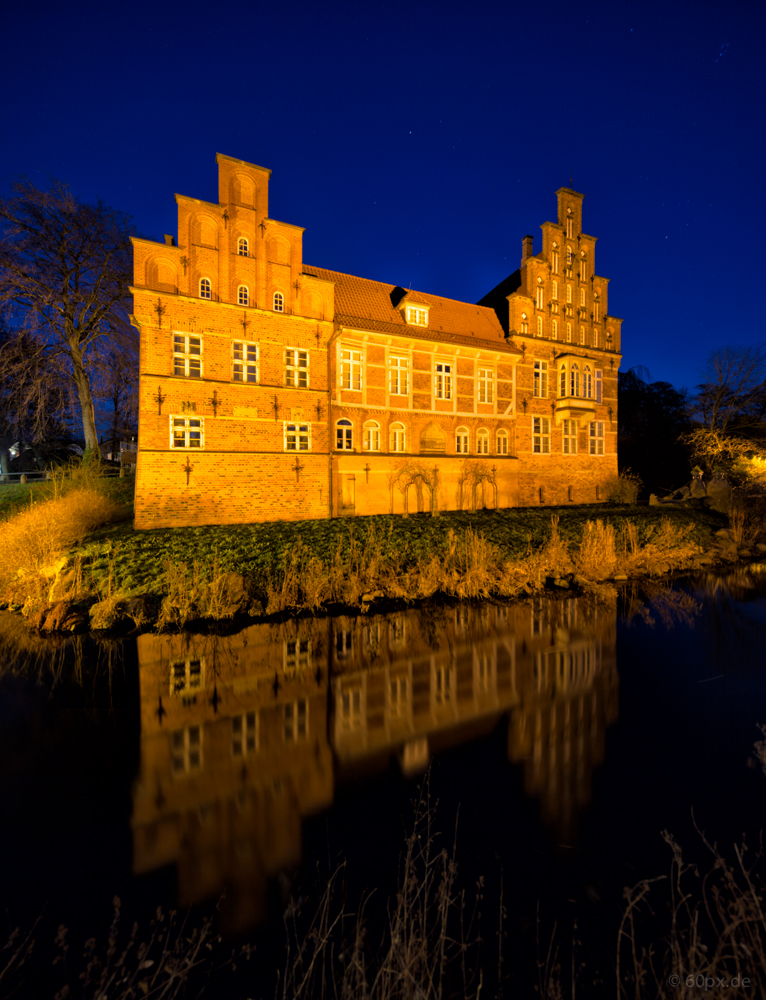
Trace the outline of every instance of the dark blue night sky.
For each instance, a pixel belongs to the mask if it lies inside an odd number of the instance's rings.
[[[15,3],[3,15],[1,183],[21,173],[44,185],[47,175],[62,179],[85,201],[100,198],[132,215],[141,234],[157,238],[176,231],[174,192],[217,201],[216,151],[272,168],[270,216],[305,227],[304,258],[309,263],[474,302],[519,265],[522,235],[532,233],[540,250],[540,222],[555,218],[555,190],[570,183],[584,194],[584,230],[597,237],[597,272],[610,278],[610,312],[623,318],[624,368],[644,364],[653,378],[691,387],[708,351],[726,343],[757,343],[766,339],[760,296],[766,291],[759,215],[766,154],[764,84],[766,6],[759,0],[664,2],[388,3],[131,3]]]

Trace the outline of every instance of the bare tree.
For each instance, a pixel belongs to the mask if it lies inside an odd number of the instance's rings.
[[[102,417],[106,416],[104,409],[109,412],[111,429],[110,437],[112,457],[118,450],[118,443],[123,437],[137,435],[138,407],[138,334],[134,328],[130,328],[117,349],[111,342],[102,343],[98,352],[98,359],[94,367],[94,396],[103,403]]]
[[[129,217],[99,202],[93,206],[78,201],[61,182],[54,182],[48,190],[40,190],[25,179],[14,185],[14,197],[0,201],[0,300],[10,327],[26,338],[27,352],[44,359],[47,367],[69,389],[71,402],[79,404],[86,448],[98,455],[98,444],[91,378],[98,351],[107,339],[118,353],[129,338],[128,309],[131,263]],[[11,351],[0,352],[0,378],[22,377],[28,359]]]
[[[762,423],[766,414],[766,345],[748,347],[733,345],[728,345],[711,352],[701,371],[703,382],[697,386],[698,392],[694,405],[694,413],[709,431],[725,434],[735,429],[742,430]]]

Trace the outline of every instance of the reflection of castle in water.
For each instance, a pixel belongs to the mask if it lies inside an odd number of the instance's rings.
[[[424,769],[432,752],[492,730],[505,713],[509,716],[509,756],[523,762],[526,792],[541,798],[543,818],[568,834],[590,793],[590,772],[602,757],[605,726],[616,718],[615,609],[571,599],[505,607],[486,604],[390,615],[252,626],[233,637],[143,636],[138,639],[141,693],[141,767],[134,794],[134,866],[141,873],[172,863],[177,866],[181,906],[219,894],[227,886],[224,916],[230,927],[246,927],[264,916],[266,879],[301,860],[301,819],[331,805],[335,781],[355,771],[384,768],[395,754],[405,774]]]

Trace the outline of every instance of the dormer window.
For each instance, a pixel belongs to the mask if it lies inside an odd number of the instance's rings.
[[[406,305],[406,324],[428,327],[428,308],[420,305]]]

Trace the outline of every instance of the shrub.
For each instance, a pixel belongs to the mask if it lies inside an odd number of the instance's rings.
[[[606,497],[607,501],[634,505],[637,501],[639,492],[643,485],[641,477],[628,468],[620,471],[618,475],[610,477],[605,484]]]

